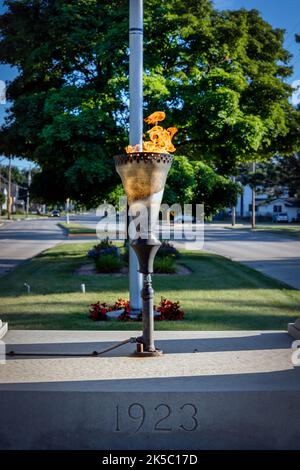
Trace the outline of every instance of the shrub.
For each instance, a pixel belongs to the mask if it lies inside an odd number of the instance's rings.
[[[106,303],[98,301],[94,304],[90,304],[89,316],[92,320],[97,321],[106,321],[107,319],[107,312],[111,309]]]
[[[129,262],[129,245],[128,240],[125,240],[122,250],[122,254],[123,260],[125,265],[128,266]]]
[[[121,258],[111,253],[106,254],[102,255],[95,259],[96,268],[98,272],[105,273],[111,273],[120,271],[123,265]]]
[[[162,297],[159,306],[157,307],[157,311],[159,311],[161,315],[156,319],[161,320],[167,320],[174,321],[183,320],[184,318],[184,311],[180,309],[180,301],[174,302]]]
[[[158,251],[156,256],[159,258],[162,258],[167,256],[169,257],[176,258],[176,259],[180,257],[180,253],[178,251],[172,244],[167,241],[162,241],[161,245]]]
[[[95,260],[104,255],[112,255],[116,257],[119,257],[120,255],[118,247],[117,247],[107,238],[103,240],[98,244],[96,245],[91,249],[89,250],[87,256]]]
[[[154,272],[157,273],[161,273],[172,274],[176,272],[176,267],[174,261],[175,260],[171,257],[167,256],[162,258],[158,258],[154,260]]]

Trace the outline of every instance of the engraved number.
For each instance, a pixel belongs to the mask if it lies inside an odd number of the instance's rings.
[[[166,420],[171,414],[171,408],[166,404],[159,404],[155,409],[156,412],[158,409],[163,407],[167,409],[166,410],[167,414],[157,421],[154,428],[157,431],[169,431],[173,430],[169,427],[163,427],[159,426],[159,424]]]
[[[140,420],[140,423],[135,432],[135,433],[139,431],[143,425],[145,420],[145,409],[142,404],[136,403],[134,403],[130,405],[128,409],[128,414],[131,419],[136,420]]]
[[[119,405],[117,405],[116,408],[116,426],[115,431],[118,432],[120,431],[119,422]]]
[[[197,409],[194,404],[189,403],[187,403],[183,405],[179,408],[182,410],[187,407],[191,407],[193,411],[193,412],[190,417],[191,419],[191,426],[189,427],[185,427],[185,426],[181,424],[180,427],[181,428],[185,431],[190,431],[188,432],[194,431],[197,429],[198,425],[198,421],[196,417],[197,415]]]
[[[197,407],[191,403],[184,403],[180,408],[181,412],[186,411],[186,424],[180,424],[178,427],[187,432],[191,432],[197,429],[199,424],[197,415],[198,411]],[[127,412],[129,417],[133,420],[138,422],[137,427],[134,432],[137,433],[141,429],[144,424],[146,417],[146,411],[143,405],[139,403],[133,403],[128,406]],[[159,419],[158,419],[154,425],[154,431],[172,431],[172,427],[165,422],[172,414],[172,410],[170,406],[165,403],[161,403],[155,407],[155,411],[162,410],[163,416]],[[116,412],[115,431],[120,433],[120,409],[119,405],[116,405]]]

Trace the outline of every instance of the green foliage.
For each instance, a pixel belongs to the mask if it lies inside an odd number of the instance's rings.
[[[155,258],[154,263],[154,272],[157,273],[173,274],[176,272],[176,268],[174,258],[173,258],[169,256],[164,256],[166,257],[161,257]]]
[[[110,273],[119,272],[123,265],[122,260],[120,257],[116,257],[115,255],[111,254],[106,254],[96,258],[95,263],[97,271],[101,273]]]
[[[12,105],[0,134],[0,152],[6,155],[16,155],[33,160],[39,164],[42,171],[34,178],[32,190],[46,201],[63,201],[68,197],[92,207],[108,197],[114,202],[119,190],[115,189],[120,181],[115,171],[112,156],[122,151],[128,140],[128,0],[90,0],[42,2],[26,2],[22,0],[7,0],[7,12],[0,17],[0,62],[18,67],[20,74],[8,87],[7,95]],[[145,56],[144,93],[145,115],[159,109],[167,111],[167,125],[176,125],[179,129],[175,144],[180,154],[189,158],[180,165],[183,172],[181,181],[177,160],[170,176],[173,180],[166,189],[166,199],[173,202],[188,202],[193,195],[194,164],[191,160],[198,160],[210,166],[218,175],[228,176],[234,173],[238,164],[250,161],[267,159],[279,152],[290,154],[299,148],[300,123],[299,112],[290,105],[288,99],[293,89],[284,81],[292,72],[289,53],[283,48],[284,30],[272,28],[256,10],[214,11],[210,0],[175,0],[169,3],[158,0],[146,0],[145,5]],[[232,183],[219,180],[219,187],[230,192]]]
[[[156,258],[159,258],[170,257],[174,259],[178,259],[180,257],[180,253],[171,243],[166,240],[165,240],[163,241],[162,241],[158,251],[156,255]]]
[[[4,204],[6,200],[6,199],[4,194],[0,192],[0,205],[1,206]],[[0,211],[1,209],[1,207],[0,207]]]
[[[12,165],[11,170],[11,176],[12,182],[16,183],[17,184],[27,186],[27,174],[26,170],[21,170],[17,167]],[[9,177],[9,166],[7,165],[0,165],[1,174],[2,178],[3,176],[7,181]]]
[[[220,175],[209,166],[200,161],[192,162],[185,157],[181,156],[174,156],[174,161],[168,177],[164,197],[164,201],[171,205],[177,202],[181,204],[187,203],[204,204],[205,216],[209,217],[226,207],[230,207],[236,205],[238,196],[241,192],[241,185],[232,181],[230,178]]]
[[[233,182],[232,180],[223,176],[217,174],[208,166],[201,162],[197,162],[195,165],[195,175],[196,183],[194,191],[193,200],[194,203],[200,203],[204,204],[205,217],[208,217],[223,209],[225,207],[231,207],[236,205],[238,196],[242,190],[242,186],[238,183]]]
[[[283,196],[287,189],[290,197],[295,197],[300,199],[300,154],[298,153],[291,156],[275,156],[272,160],[259,164],[255,174],[250,174],[247,182],[251,185],[259,186],[260,190],[268,193],[272,197],[278,197]]]
[[[193,188],[195,183],[193,163],[189,161],[187,157],[174,155],[173,161],[172,165],[170,169],[164,194],[164,201],[171,205],[177,203],[183,204],[192,200],[193,194]]]

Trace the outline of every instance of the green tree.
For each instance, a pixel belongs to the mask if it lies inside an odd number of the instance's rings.
[[[147,105],[150,112],[158,108],[169,109],[169,120],[179,127],[178,142],[179,151],[190,158],[205,161],[222,175],[234,174],[239,163],[269,158],[278,152],[292,153],[299,145],[299,113],[289,104],[288,99],[291,94],[291,87],[283,81],[293,72],[289,65],[290,55],[283,47],[284,30],[274,29],[265,21],[256,10],[244,10],[219,12],[213,11],[207,2],[187,2],[175,1],[168,5],[152,0],[146,12],[148,19],[146,23],[148,41],[145,48],[145,60],[147,83],[152,83],[152,90],[147,96]],[[154,88],[156,84],[164,85],[163,90]],[[160,22],[153,22],[153,17],[160,17]]]
[[[50,0],[46,1],[6,0],[8,11],[0,17],[0,62],[18,67],[19,75],[8,87],[8,97],[13,104],[0,135],[0,152],[6,155],[16,155],[31,159],[39,164],[42,171],[36,178],[36,187],[45,198],[55,201],[70,197],[92,206],[113,192],[119,180],[114,169],[112,156],[121,151],[127,143],[128,119],[128,0]],[[207,164],[218,174],[228,176],[234,173],[239,163],[269,158],[277,152],[292,153],[299,145],[299,113],[287,102],[292,90],[284,81],[292,72],[289,65],[290,55],[283,47],[283,30],[272,28],[256,10],[214,11],[210,0],[176,0],[169,2],[158,0],[146,0],[145,5],[145,72],[144,77],[145,115],[158,109],[167,111],[168,124],[175,125],[180,129],[177,139],[178,153]]]
[[[6,200],[5,196],[1,191],[0,193],[0,213],[1,215],[2,206],[5,202]]]
[[[261,163],[258,167],[256,174],[248,176],[248,182],[259,186],[260,190],[268,193],[270,197],[279,197],[284,195],[288,192],[289,197],[295,197],[300,199],[300,153],[296,153],[291,156],[276,156],[270,161]],[[254,182],[251,181],[255,178]]]
[[[119,80],[127,66],[127,30],[128,8],[126,1],[79,0],[75,2],[58,0],[52,1],[7,1],[6,3],[8,11],[0,17],[1,44],[0,59],[2,63],[8,63],[18,68],[20,74],[8,87],[7,96],[13,103],[1,133],[1,149],[5,155],[16,155],[36,161],[43,170],[35,178],[32,189],[51,201],[62,201],[69,197],[93,205],[119,182],[114,169],[112,156],[123,148],[126,142],[126,129],[122,121],[122,114],[127,106],[123,99]]]
[[[211,167],[200,161],[193,162],[189,161],[187,157],[181,156],[174,156],[174,160],[168,176],[167,182],[164,195],[164,201],[170,205],[177,203],[183,204],[188,202],[195,204],[204,204],[205,217],[210,217],[226,207],[236,206],[237,198],[241,191],[241,185],[230,180],[230,179],[216,173]]]

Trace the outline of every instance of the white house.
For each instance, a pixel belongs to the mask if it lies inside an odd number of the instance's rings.
[[[238,200],[236,208],[236,213],[237,217],[244,218],[248,218],[251,216],[252,212],[252,191],[251,186],[247,185],[243,187],[243,194],[238,197]],[[260,203],[264,201],[268,198],[268,195],[264,194],[260,194],[256,196],[256,210]]]
[[[261,215],[261,216],[273,218],[275,214],[282,213],[286,213],[288,217],[288,222],[294,222],[300,215],[300,201],[295,198],[289,198],[282,197],[271,200],[263,201],[258,203],[257,210],[257,215]]]

